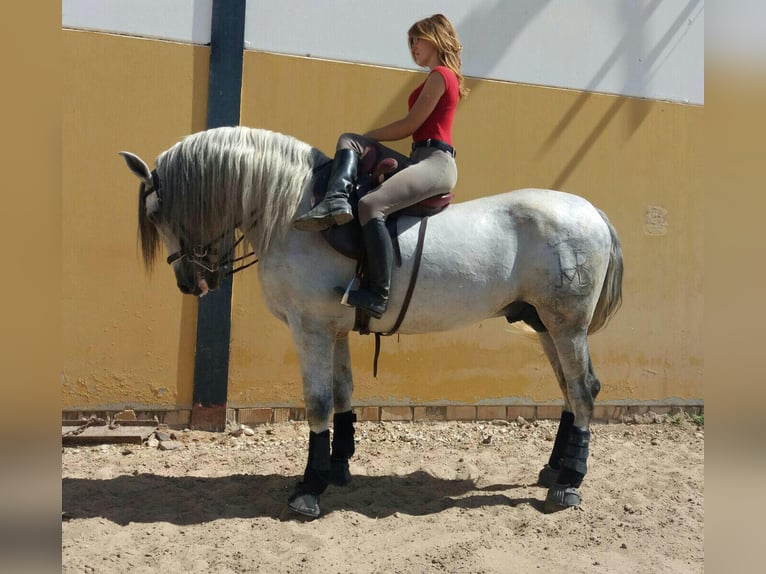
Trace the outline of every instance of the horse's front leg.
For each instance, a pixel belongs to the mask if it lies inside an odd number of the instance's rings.
[[[349,459],[355,453],[354,430],[354,422],[356,422],[356,416],[351,409],[351,401],[353,386],[350,358],[348,335],[344,334],[336,339],[334,351],[333,380],[334,412],[333,421],[333,432],[331,456],[331,476],[330,481],[333,485],[346,486],[352,479],[349,468]]]
[[[308,459],[303,478],[298,484],[287,502],[291,510],[313,518],[320,515],[319,498],[329,485],[331,473],[329,420],[333,405],[333,370],[334,338],[330,330],[318,325],[310,325],[303,319],[290,324],[301,368],[306,414],[310,430]]]

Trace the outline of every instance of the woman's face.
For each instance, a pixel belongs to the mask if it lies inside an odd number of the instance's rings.
[[[412,37],[409,39],[411,52],[414,61],[421,67],[432,68],[437,65],[439,65],[439,60],[438,51],[434,44],[428,40],[421,38]]]

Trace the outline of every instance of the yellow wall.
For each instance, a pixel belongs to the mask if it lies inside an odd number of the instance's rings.
[[[701,188],[701,108],[682,105],[488,81],[468,81],[473,93],[459,107],[454,133],[459,171],[457,201],[524,187],[550,187],[583,195],[608,214],[622,238],[625,260],[624,305],[607,329],[591,338],[594,365],[603,385],[601,400],[702,399],[702,213],[698,195]],[[351,336],[356,385],[355,402],[361,404],[501,403],[512,401],[546,401],[560,398],[557,383],[535,337],[522,334],[502,320],[493,320],[450,333],[384,339],[378,380],[372,379],[372,337]],[[344,131],[363,132],[405,114],[407,94],[424,78],[419,73],[311,59],[247,52],[245,60],[242,123],[291,134],[331,153],[338,135]],[[270,316],[260,301],[256,273],[247,273],[235,282],[229,399],[231,406],[301,404],[301,389],[297,363],[287,329]],[[666,210],[665,225],[646,226],[648,208],[652,214]],[[407,152],[406,144],[395,145],[401,151]]]
[[[702,400],[702,216],[700,202],[702,108],[682,105],[470,79],[471,97],[460,105],[454,134],[459,170],[458,201],[523,187],[552,187],[583,195],[607,213],[621,235],[625,258],[624,305],[607,329],[590,339],[595,368],[603,384],[601,401]],[[162,263],[150,279],[144,275],[137,256],[135,222],[137,182],[116,154],[121,148],[136,152],[151,164],[158,153],[184,135],[204,128],[209,48],[67,30],[63,36],[68,66],[63,93],[64,345],[63,409],[91,409],[133,406],[152,408],[188,408],[191,404],[197,301],[179,294],[171,272]],[[351,336],[357,404],[401,404],[542,402],[560,398],[556,383],[536,339],[497,319],[452,333],[384,338],[378,380],[372,378],[372,337]],[[289,133],[331,154],[338,135],[344,131],[362,131],[399,117],[405,110],[407,95],[423,76],[412,72],[302,58],[246,52],[241,124]],[[234,285],[229,403],[233,407],[302,405],[302,395],[297,361],[287,328],[271,316],[260,301],[256,267],[237,276]]]
[[[62,399],[63,408],[107,408],[127,406],[165,408],[191,404],[196,317],[196,301],[182,297],[171,274],[162,264],[149,279],[144,273],[137,251],[136,219],[138,182],[117,154],[120,150],[134,151],[152,165],[157,154],[187,133],[205,128],[209,48],[84,32],[64,31],[62,44],[67,71],[62,75],[63,289],[63,341],[64,355]]]

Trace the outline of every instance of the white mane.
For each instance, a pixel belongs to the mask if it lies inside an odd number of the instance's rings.
[[[156,163],[162,191],[162,216],[174,226],[176,233],[191,245],[207,245],[222,236],[231,236],[236,225],[245,230],[256,224],[247,237],[257,255],[264,253],[275,236],[286,231],[291,224],[305,188],[312,177],[312,167],[322,152],[292,137],[266,130],[241,127],[223,127],[189,135],[160,155]]]

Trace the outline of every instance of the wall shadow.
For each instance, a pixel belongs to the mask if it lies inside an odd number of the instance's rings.
[[[220,519],[268,517],[281,520],[297,518],[287,509],[286,501],[301,477],[276,475],[233,475],[218,477],[169,477],[152,474],[122,475],[112,479],[62,478],[62,510],[68,519],[104,518],[121,525],[131,523],[168,522],[180,525],[198,524]],[[515,506],[527,504],[542,512],[545,489],[540,489],[541,499],[509,496],[508,491],[531,486],[524,484],[494,485],[477,489],[473,481],[440,479],[422,471],[400,476],[355,476],[351,485],[341,488],[332,486],[320,497],[323,514],[341,510],[356,512],[372,518],[382,518],[398,513],[416,516],[435,514],[451,508],[477,508],[483,506]]]
[[[482,78],[492,78],[491,72],[506,53],[511,50],[517,38],[530,22],[546,9],[551,0],[529,0],[510,2],[499,0],[493,6],[487,7],[485,3],[475,6],[465,18],[454,22],[459,37],[464,47],[462,56],[464,67],[476,72],[476,76]],[[474,56],[473,49],[478,55]]]
[[[629,79],[624,85],[623,92],[636,91],[637,87],[649,81],[656,71],[658,62],[674,40],[678,43],[678,32],[692,19],[698,14],[702,0],[690,0],[685,6],[657,43],[647,52],[644,25],[628,27],[628,31],[605,61],[573,104],[560,120],[541,145],[536,155],[538,160],[550,150],[575,120],[608,72],[617,65],[621,59],[637,59],[643,62],[644,72]],[[555,189],[561,189],[568,179],[596,142],[616,117],[625,104],[629,102],[623,141],[627,141],[638,129],[651,112],[654,105],[654,101],[615,95],[616,100],[607,110],[575,152],[551,185]],[[640,21],[645,25],[663,0],[654,0],[645,6],[640,16]],[[631,17],[626,12],[626,18]]]

